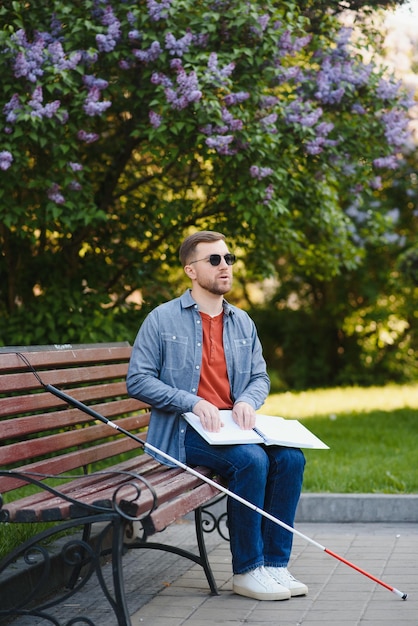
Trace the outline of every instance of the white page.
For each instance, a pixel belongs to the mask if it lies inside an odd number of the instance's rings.
[[[261,432],[267,438],[266,443],[270,445],[282,445],[292,447],[296,447],[322,449],[329,449],[329,447],[317,437],[299,421],[294,419],[286,419],[268,415],[257,414],[256,425],[256,430]]]
[[[232,411],[228,410],[220,410],[221,421],[225,424],[221,428],[220,432],[209,432],[204,429],[198,416],[191,412],[183,414],[186,420],[194,427],[196,431],[210,443],[220,445],[226,445],[240,443],[262,443],[264,440],[251,429],[247,430],[242,429],[232,420]]]
[[[328,446],[324,443],[297,420],[291,420],[280,417],[257,414],[256,421],[256,427],[262,431],[264,437],[268,437],[266,441],[253,430],[243,430],[235,423],[232,417],[232,411],[224,410],[220,412],[221,419],[224,424],[219,433],[207,432],[203,427],[198,416],[191,412],[184,414],[185,419],[211,444],[222,445],[241,443],[266,443],[270,445],[281,445],[291,447],[297,447],[323,449],[328,449]]]

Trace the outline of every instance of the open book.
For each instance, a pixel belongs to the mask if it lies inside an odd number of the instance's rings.
[[[186,420],[209,444],[224,445],[242,443],[263,443],[267,445],[276,445],[299,448],[328,449],[330,448],[297,420],[267,415],[257,414],[255,428],[247,430],[242,429],[232,420],[232,410],[220,410],[221,419],[224,425],[219,432],[209,432],[204,429],[198,416],[191,412],[182,414]]]

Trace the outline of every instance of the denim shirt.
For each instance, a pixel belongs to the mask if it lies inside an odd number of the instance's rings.
[[[188,289],[182,296],[157,307],[146,318],[140,328],[133,346],[127,377],[127,388],[129,395],[152,406],[147,442],[185,464],[186,458],[184,442],[187,424],[181,414],[191,411],[201,398],[197,394],[202,360],[203,340],[202,320],[196,303]],[[247,402],[257,410],[264,402],[271,387],[254,321],[245,312],[223,300],[224,317],[223,338],[226,363],[233,402]],[[149,452],[161,462],[168,465],[176,465],[157,454]]]

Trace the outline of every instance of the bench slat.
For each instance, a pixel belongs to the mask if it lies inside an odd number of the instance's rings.
[[[129,452],[136,448],[138,444],[126,437],[111,441],[93,447],[69,453],[64,456],[59,456],[28,464],[20,468],[21,471],[34,471],[42,473],[55,475],[70,472],[81,467],[90,465],[124,453]],[[1,481],[1,492],[4,493],[13,490],[22,486],[21,481],[6,478]],[[141,433],[141,439],[144,438]]]
[[[0,432],[0,441],[5,441],[12,438],[25,436],[44,431],[51,431],[56,429],[58,423],[61,429],[91,421],[91,417],[83,413],[78,409],[74,408],[63,411],[46,412],[35,415],[15,418],[1,421]],[[126,398],[114,401],[94,405],[94,410],[105,417],[111,419],[116,416],[136,412],[142,408],[135,399]],[[144,422],[145,427],[148,422],[148,413],[137,414]]]
[[[115,466],[106,470],[106,474],[93,474],[87,477],[81,477],[59,487],[59,491],[84,504],[111,508],[114,493],[118,488],[118,501],[124,502],[129,514],[136,517],[148,512],[153,504],[153,495],[141,480],[136,482],[141,491],[141,497],[136,502],[137,492],[134,486],[136,478],[120,473],[110,473],[118,470],[119,466]],[[137,462],[136,471],[146,478],[155,490],[159,509],[164,504],[173,502],[174,507],[172,511],[178,511],[179,502],[184,498],[183,507],[190,500],[186,507],[192,506],[185,512],[189,512],[199,505],[192,505],[196,500],[195,490],[202,486],[201,480],[194,475],[178,470],[172,470],[166,467],[160,467],[157,472],[153,466],[153,473],[147,475],[146,466],[149,461],[145,460],[142,464]],[[82,506],[75,506],[61,497],[53,494],[48,491],[43,491],[18,501],[4,506],[3,511],[8,514],[9,521],[29,522],[42,521],[58,521],[64,519],[78,517],[86,514]],[[206,475],[210,475],[209,471],[205,468],[198,469]],[[210,492],[212,496],[218,491],[212,486]],[[169,510],[166,506],[165,511]]]
[[[110,430],[113,436],[120,436],[106,424],[95,425],[50,435],[46,435],[42,437],[14,443],[2,447],[0,457],[3,464],[20,462],[31,459],[35,456],[41,456],[97,441],[107,438]],[[131,431],[139,429],[145,422],[138,416],[128,417],[122,420],[115,420],[114,423],[119,424],[127,430]]]
[[[28,371],[27,367],[15,352],[21,352],[26,357],[33,367],[40,370],[53,367],[69,365],[78,366],[87,365],[92,363],[116,361],[128,361],[131,353],[131,348],[128,342],[122,342],[122,345],[112,346],[106,347],[105,343],[98,347],[82,347],[74,346],[68,349],[47,350],[37,349],[35,347],[29,351],[23,350],[18,347],[6,353],[7,348],[0,349],[0,371],[3,373],[14,370],[26,372]]]
[[[77,383],[100,381],[101,383],[118,378],[123,380],[126,375],[126,365],[123,363],[115,363],[117,364],[91,366],[88,368],[79,366],[68,369],[62,369],[50,370],[38,373],[45,384],[58,385],[67,385]],[[16,374],[3,374],[0,380],[0,393],[9,393],[34,389],[42,389],[38,380],[32,372],[22,373]]]

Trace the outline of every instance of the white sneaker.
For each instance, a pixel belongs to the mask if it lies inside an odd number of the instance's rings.
[[[259,600],[285,600],[291,598],[291,593],[288,588],[275,581],[266,571],[265,567],[259,567],[243,574],[235,574],[233,577],[233,592],[237,594],[252,598]]]
[[[304,584],[296,579],[288,570],[286,567],[274,567],[266,566],[265,568],[267,572],[276,582],[289,590],[292,596],[296,596],[305,595],[308,593],[308,587]]]

